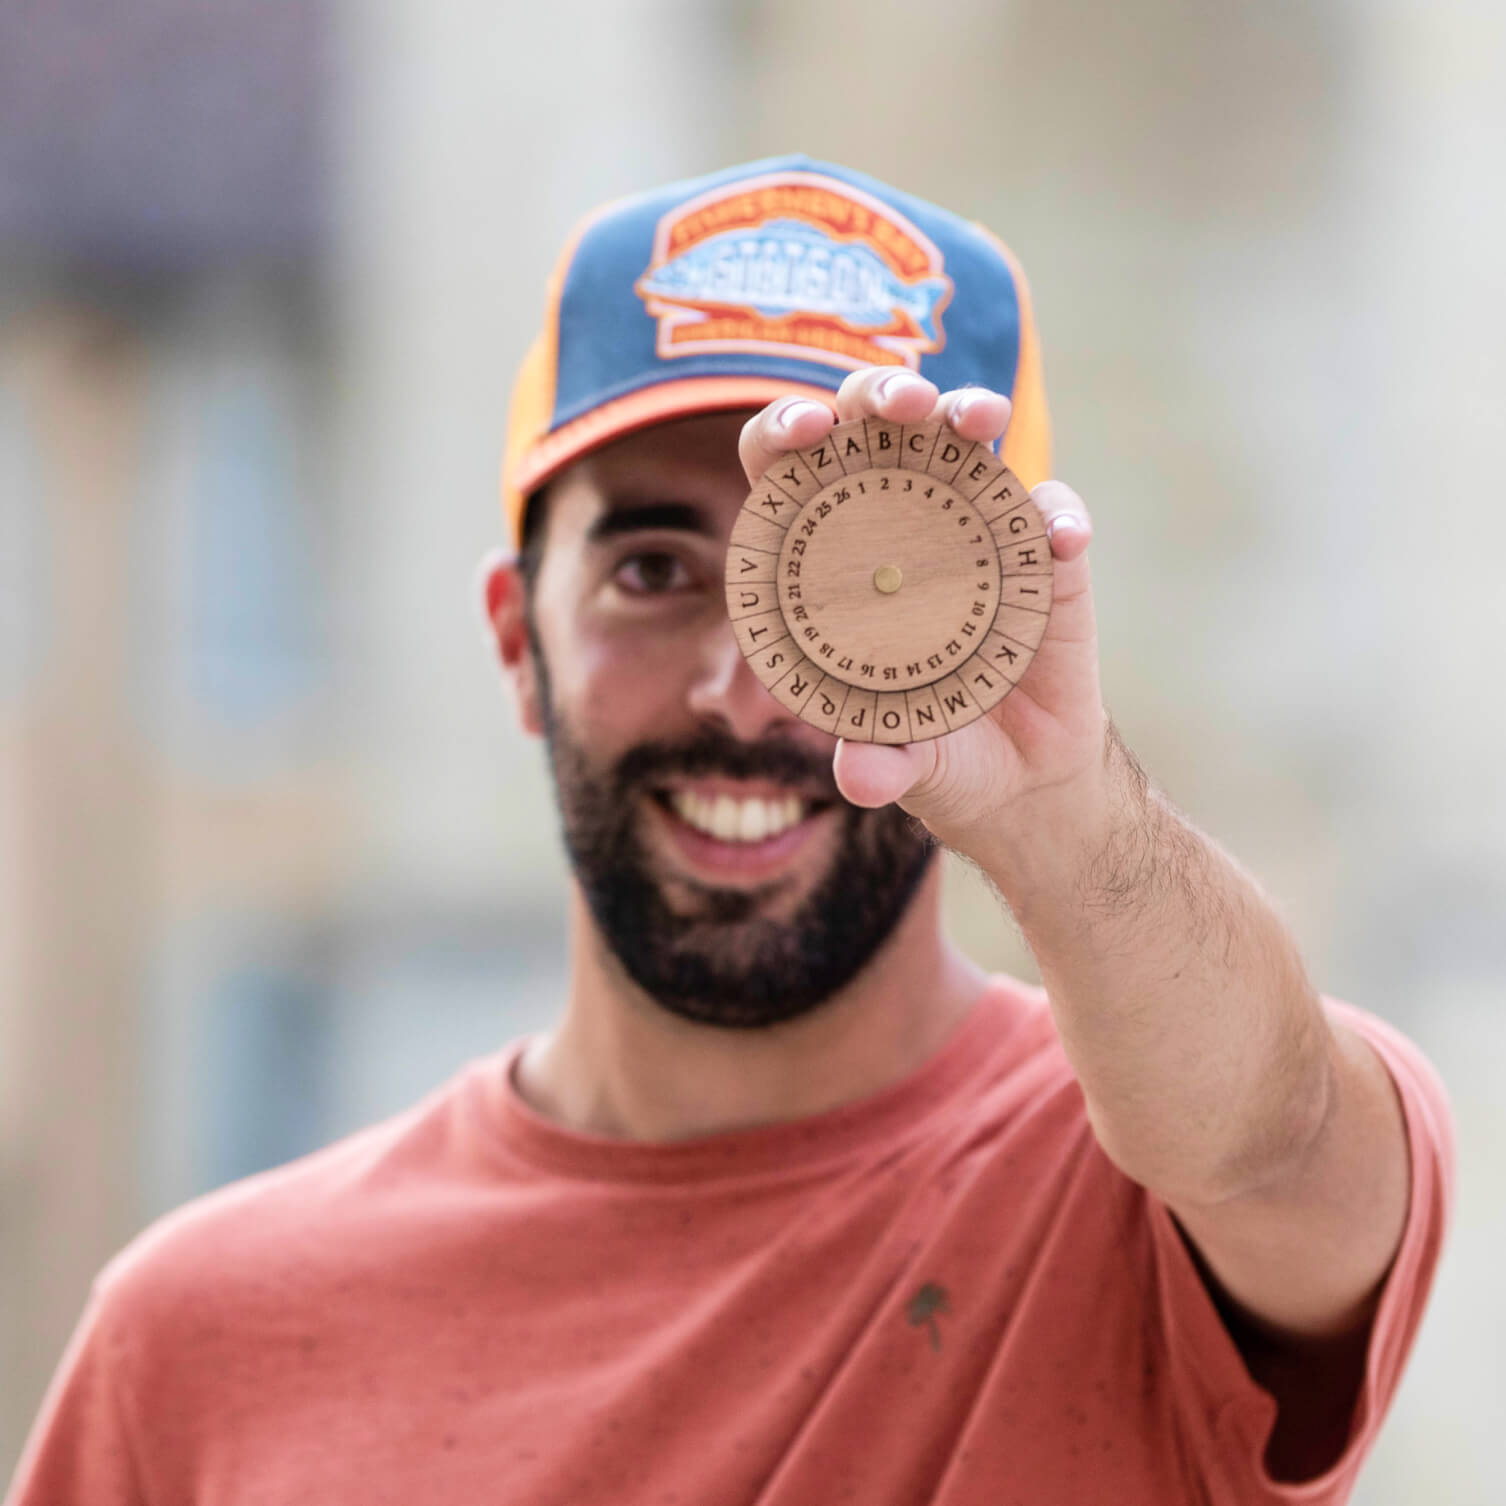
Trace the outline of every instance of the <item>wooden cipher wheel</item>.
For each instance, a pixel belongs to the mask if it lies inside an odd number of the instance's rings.
[[[725,574],[728,607],[741,650],[760,680],[787,708],[814,726],[851,740],[902,743],[940,736],[982,717],[1019,682],[1045,634],[1052,598],[1052,557],[1043,521],[1023,485],[985,445],[966,440],[938,421],[906,425],[867,417],[837,425],[820,444],[782,457],[753,488],[732,530]]]

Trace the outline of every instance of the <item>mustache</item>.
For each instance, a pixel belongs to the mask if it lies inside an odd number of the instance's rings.
[[[728,734],[709,727],[695,737],[674,742],[664,741],[639,744],[617,761],[614,780],[619,796],[643,785],[653,785],[668,775],[699,777],[715,775],[741,779],[762,779],[805,787],[818,786],[826,799],[841,800],[831,769],[830,755],[819,754],[786,741],[772,739],[754,743],[739,741]]]

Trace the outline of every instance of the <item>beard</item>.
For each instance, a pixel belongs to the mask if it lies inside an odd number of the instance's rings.
[[[779,739],[748,743],[708,727],[683,740],[641,743],[612,763],[594,762],[551,707],[546,674],[541,676],[546,737],[563,835],[578,883],[604,942],[633,982],[661,1007],[686,1020],[727,1028],[762,1028],[807,1014],[837,992],[867,965],[901,919],[938,846],[923,826],[894,805],[873,811],[853,806],[838,794],[827,758]],[[661,877],[641,838],[642,807],[674,776],[711,776],[768,780],[828,791],[841,827],[827,871],[787,917],[769,915],[770,901],[788,881],[747,889],[702,884],[680,875]],[[683,903],[671,904],[667,882]]]

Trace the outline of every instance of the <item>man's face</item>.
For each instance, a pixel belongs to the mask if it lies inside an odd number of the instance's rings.
[[[862,811],[839,797],[830,769],[835,740],[796,719],[764,690],[739,653],[726,613],[723,574],[728,537],[748,487],[736,456],[742,415],[720,414],[681,420],[631,435],[583,459],[550,484],[544,497],[546,537],[529,616],[533,664],[564,834],[578,881],[604,940],[634,982],[662,1006],[685,1018],[713,1025],[749,1027],[790,1019],[812,1009],[849,981],[872,957],[903,912],[933,855],[930,837],[897,808]]]

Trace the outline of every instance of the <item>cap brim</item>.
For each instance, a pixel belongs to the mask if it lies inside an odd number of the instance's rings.
[[[711,412],[761,407],[784,396],[805,396],[831,406],[835,398],[835,388],[752,376],[690,378],[653,384],[596,407],[539,440],[521,458],[507,481],[506,509],[516,542],[521,532],[522,510],[526,497],[581,456],[627,434],[672,419]]]

